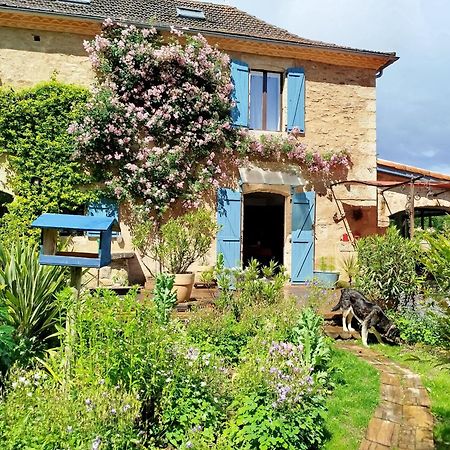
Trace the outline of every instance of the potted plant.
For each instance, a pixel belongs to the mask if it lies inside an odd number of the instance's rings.
[[[324,257],[320,257],[319,269],[313,272],[314,279],[315,279],[324,287],[329,288],[333,288],[336,284],[339,278],[340,272],[336,271],[333,263],[331,259]]]
[[[189,267],[196,261],[204,257],[210,248],[218,229],[215,221],[210,211],[203,209],[199,209],[176,217],[171,217],[159,227],[147,227],[148,235],[144,238],[140,237],[141,244],[139,250],[145,255],[158,262],[160,271],[175,275],[174,288],[177,292],[177,302],[189,301],[194,281],[194,273],[189,271]],[[140,244],[136,238],[133,244]]]

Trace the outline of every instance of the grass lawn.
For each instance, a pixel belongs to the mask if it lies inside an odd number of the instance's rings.
[[[436,419],[434,434],[435,434],[436,450],[450,449],[450,369],[445,370],[435,367],[438,360],[437,356],[425,348],[417,346],[415,347],[397,347],[374,345],[376,349],[398,363],[408,367],[413,371],[420,375],[424,386],[428,389],[432,405],[432,411]],[[420,358],[417,360],[411,360],[411,358]]]
[[[337,370],[334,376],[335,389],[329,398],[327,404],[328,410],[326,418],[326,428],[330,435],[329,441],[324,445],[323,449],[334,450],[349,450],[358,449],[366,431],[369,422],[379,402],[380,381],[378,371],[370,365],[348,352],[336,349],[333,354],[333,366],[343,369]]]

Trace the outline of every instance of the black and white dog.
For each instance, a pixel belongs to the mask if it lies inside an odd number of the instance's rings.
[[[343,289],[338,304],[332,308],[332,312],[340,309],[342,313],[342,320],[343,330],[351,332],[354,331],[351,325],[352,318],[354,317],[362,324],[361,333],[363,345],[368,346],[367,342],[368,332],[374,333],[379,343],[383,343],[381,337],[382,336],[394,342],[398,340],[399,332],[395,325],[386,316],[381,308],[377,305],[368,301],[363,294],[356,290],[352,289]]]

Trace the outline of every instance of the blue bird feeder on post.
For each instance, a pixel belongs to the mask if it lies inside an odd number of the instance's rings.
[[[71,286],[76,289],[76,299],[78,299],[81,285],[82,268],[100,268],[108,265],[112,262],[111,251],[112,231],[121,231],[117,219],[110,217],[100,217],[60,214],[44,213],[31,224],[32,228],[41,228],[41,242],[39,260],[40,264],[45,265],[65,266],[71,268]],[[99,244],[97,253],[69,251],[58,251],[58,241],[59,231],[74,233],[94,232],[99,235]],[[66,372],[70,371],[72,356],[72,349],[75,333],[73,328],[74,318],[74,308],[69,308],[66,321],[66,328],[69,340],[66,346]]]
[[[60,214],[44,213],[31,224],[32,228],[41,228],[41,241],[39,261],[41,265],[54,265],[71,267],[71,285],[79,291],[81,282],[81,270],[83,267],[88,268],[99,268],[111,264],[111,244],[113,231],[120,231],[119,224],[115,218]],[[69,251],[57,251],[58,231],[63,231],[72,232],[94,232],[99,233],[99,248],[98,253],[93,253]]]
[[[111,264],[111,244],[113,231],[120,231],[119,225],[116,219],[111,217],[100,217],[60,214],[55,214],[45,213],[35,220],[31,226],[42,230],[41,239],[41,247],[39,261],[42,265],[55,265],[73,267],[99,268]],[[94,232],[99,233],[99,249],[98,253],[57,251],[58,231],[62,230],[70,232]]]

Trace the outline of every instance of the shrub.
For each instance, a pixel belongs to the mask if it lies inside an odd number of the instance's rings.
[[[396,228],[389,228],[384,236],[374,235],[359,240],[357,244],[359,273],[356,278],[356,287],[362,291],[370,298],[382,306],[392,306],[396,308],[400,302],[410,302],[420,290],[423,284],[423,278],[416,273],[417,262],[421,256],[418,241],[402,238]]]
[[[161,267],[170,274],[186,273],[190,265],[206,255],[217,232],[217,226],[210,211],[199,209],[174,218],[170,218],[159,228],[148,219],[139,219],[134,226],[138,233],[132,242],[142,255],[150,257],[159,262]]]
[[[280,301],[284,295],[283,289],[288,278],[283,266],[279,266],[272,261],[268,266],[261,266],[257,260],[252,259],[249,264],[245,269],[231,269],[224,267],[224,262],[223,255],[220,254],[215,268],[213,271],[213,276],[217,281],[219,289],[219,295],[216,301],[216,305],[222,309],[233,311],[237,321],[246,307],[253,305],[263,305],[268,306]]]
[[[17,91],[7,88],[0,89],[0,153],[6,154],[9,167],[11,171],[8,182],[14,193],[14,201],[8,205],[8,211],[2,219],[2,239],[12,243],[24,235],[32,235],[37,240],[39,233],[29,228],[30,223],[43,212],[52,212],[57,213],[77,210],[88,202],[92,196],[90,192],[80,187],[89,183],[89,179],[77,163],[70,159],[75,147],[75,138],[66,132],[70,123],[80,117],[89,95],[88,89],[52,81]]]
[[[155,284],[155,288],[153,292],[153,301],[155,302],[157,315],[157,319],[160,324],[167,324],[171,311],[177,300],[176,292],[173,291],[174,283],[174,275],[170,275],[162,273],[156,277]]]
[[[231,418],[223,433],[221,442],[224,448],[263,448],[267,449],[284,448],[310,449],[319,446],[324,438],[323,414],[326,389],[326,378],[321,370],[313,365],[314,360],[310,355],[314,353],[318,354],[326,349],[319,349],[324,343],[315,337],[309,336],[307,342],[321,342],[315,349],[311,346],[305,359],[305,348],[301,342],[297,344],[287,341],[275,341],[267,342],[263,337],[271,336],[266,333],[257,336],[248,348],[246,361],[238,368],[236,375],[236,395],[231,407],[232,411]],[[311,326],[310,333],[321,333],[319,328]],[[325,357],[322,368],[326,370]]]
[[[322,369],[326,370],[330,359],[330,349],[325,337],[323,336],[322,332],[323,318],[319,315],[311,308],[306,308],[301,312],[296,326],[292,329],[291,336],[291,342],[302,345],[303,349],[301,357],[304,365],[308,367],[313,367],[317,369]]]
[[[4,318],[5,323],[14,328],[15,339],[31,352],[43,347],[56,330],[56,325],[60,322],[59,307],[55,296],[62,290],[66,283],[66,278],[64,268],[51,266],[43,266],[39,265],[37,245],[20,239],[9,248],[0,243],[0,305],[6,307],[7,313]]]
[[[439,291],[447,295],[450,295],[450,238],[443,233],[424,232],[421,237],[427,242],[429,248],[421,252],[421,260],[429,274],[435,282]]]
[[[324,435],[323,413],[325,396],[328,392],[326,341],[320,337],[321,320],[311,311],[300,314],[294,298],[259,301],[243,306],[238,321],[232,311],[213,310],[201,312],[190,321],[162,320],[155,303],[141,304],[133,291],[122,298],[107,290],[98,290],[90,294],[85,293],[73,307],[73,328],[76,333],[76,339],[60,330],[61,344],[39,363],[46,369],[12,370],[9,375],[5,395],[0,398],[0,438],[5,449],[24,448],[66,449],[97,448],[124,449],[139,448],[158,449],[177,448],[220,449],[243,448],[290,448],[311,449],[320,446]]]
[[[438,346],[449,346],[450,342],[450,336],[449,305],[443,300],[429,298],[420,302],[413,308],[407,305],[400,308],[396,311],[389,311],[388,315],[395,323],[400,332],[400,338],[408,344],[415,344],[419,343],[435,347]]]
[[[13,358],[13,352],[15,348],[15,342],[13,336],[14,328],[8,325],[3,324],[7,318],[7,312],[6,308],[0,306],[0,376],[8,369],[12,362]]]

